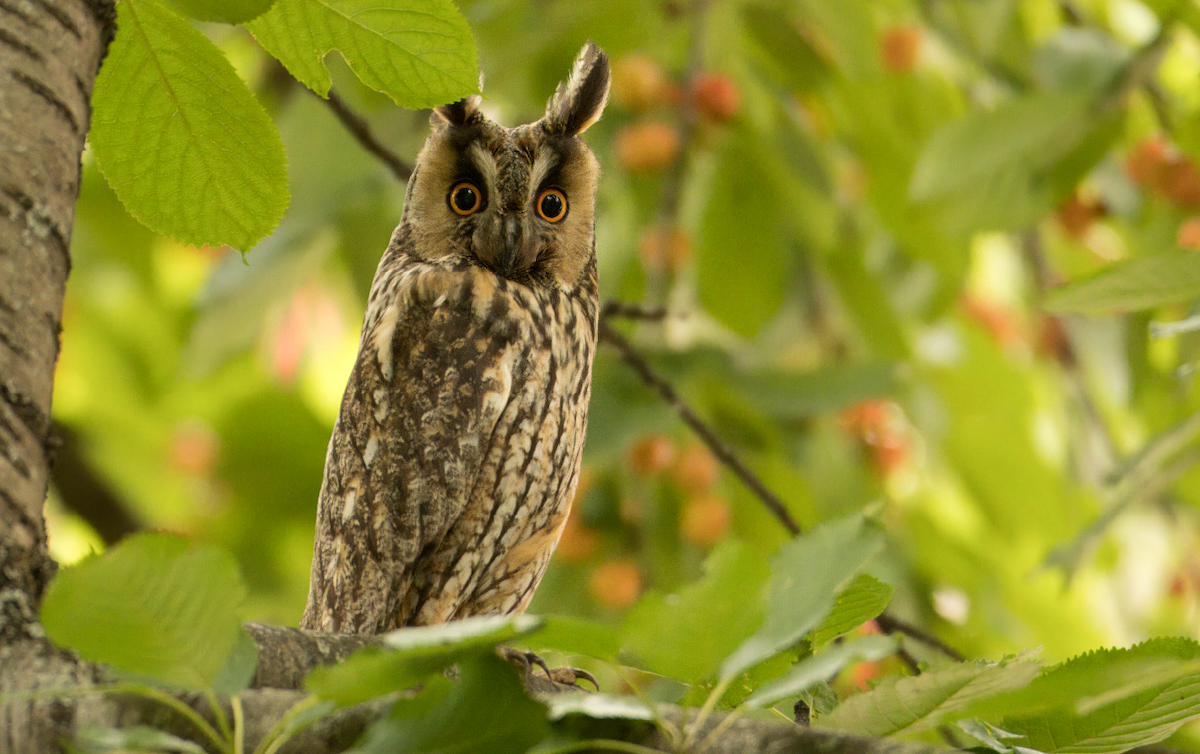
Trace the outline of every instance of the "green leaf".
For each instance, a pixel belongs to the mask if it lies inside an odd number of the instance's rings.
[[[243,629],[239,634],[236,642],[225,663],[212,683],[212,688],[216,693],[230,695],[239,693],[249,687],[257,668],[258,660],[257,644]]]
[[[414,109],[446,104],[478,91],[477,57],[468,24],[450,0],[401,0],[385,3],[368,0],[278,0],[269,12],[246,25],[261,45],[305,85],[325,97],[331,86],[331,76],[322,59],[333,49],[339,50],[355,74],[370,88],[386,93],[400,106]]]
[[[945,665],[929,669],[916,677],[888,676],[872,690],[850,697],[830,713],[819,720],[820,726],[867,736],[887,736],[902,732],[914,732],[935,726],[961,712],[978,700],[1026,686],[1040,671],[1039,663],[1024,656],[1016,656],[995,663],[982,661]]]
[[[755,709],[770,706],[783,699],[800,694],[815,685],[833,677],[849,664],[861,661],[874,662],[892,655],[899,649],[899,637],[874,635],[863,637],[840,644],[806,658],[796,664],[784,675],[761,686],[742,703],[748,708]]]
[[[487,752],[494,754],[521,754],[550,734],[545,707],[525,694],[515,667],[492,654],[484,654],[460,661],[458,679],[452,683],[441,682],[412,699],[404,699],[397,702],[389,715],[373,724],[353,752],[369,753],[444,754]]]
[[[306,678],[305,689],[324,699],[332,700],[341,705],[352,705],[397,691],[407,689],[465,657],[481,654],[492,654],[496,645],[536,630],[542,622],[537,617],[523,615],[470,618],[440,625],[399,629],[381,637],[387,648],[369,647],[359,651],[337,666],[317,668]]]
[[[188,244],[251,248],[277,225],[287,206],[286,160],[281,140],[271,120],[218,49],[193,26],[156,0],[123,0],[119,4],[119,30],[96,81],[90,138],[100,169],[131,215],[153,230]]]
[[[657,720],[658,715],[654,709],[645,702],[635,697],[614,695],[599,693],[566,693],[552,695],[546,701],[549,708],[548,717],[551,721],[557,721],[571,715],[581,715],[595,719],[623,719],[645,721]]]
[[[749,37],[763,53],[763,62],[775,78],[796,91],[809,91],[829,75],[830,65],[820,53],[801,33],[788,16],[776,9],[760,5],[747,5],[742,10],[742,18]]]
[[[764,143],[769,141],[759,134],[743,129],[731,137],[721,156],[711,179],[711,192],[702,218],[697,263],[699,298],[705,309],[725,325],[744,337],[754,336],[777,313],[785,298],[794,258],[785,229],[801,200],[796,197],[800,185],[779,169],[778,155],[765,153]]]
[[[719,674],[722,679],[729,679],[796,644],[828,615],[834,604],[836,594],[884,544],[883,530],[876,522],[858,513],[825,524],[784,545],[772,560],[772,576],[768,584],[767,614],[762,627],[722,663]]]
[[[916,162],[909,192],[915,201],[927,201],[996,181],[1011,173],[1015,166],[1028,172],[1049,166],[1070,152],[1089,130],[1089,97],[1052,92],[1015,99],[989,111],[976,112],[945,126],[932,137]]]
[[[809,373],[787,373],[776,371],[762,371],[736,376],[740,394],[760,411],[775,419],[783,421],[801,421],[822,413],[837,411],[865,400],[895,395],[899,391],[898,367],[894,363],[868,362],[870,363],[829,366]]]
[[[197,20],[232,24],[243,23],[263,14],[274,4],[275,0],[169,0],[180,11]]]
[[[541,616],[543,621],[542,627],[525,640],[525,644],[538,651],[548,649],[610,660],[615,659],[620,647],[621,640],[617,633],[610,627],[594,621],[572,616]]]
[[[1117,311],[1133,311],[1190,300],[1200,295],[1200,257],[1194,251],[1173,250],[1162,253],[1113,263],[1092,277],[1067,284],[1049,291],[1044,306],[1051,311],[1066,311],[1092,314]]]
[[[1048,752],[1113,753],[1164,740],[1183,724],[1200,715],[1200,645],[1188,638],[1153,639],[1130,649],[1105,649],[1089,653],[1048,669],[1025,689],[974,707],[974,711],[1004,713],[1002,728],[1027,737],[1020,744]]]
[[[838,596],[833,609],[821,624],[813,631],[812,640],[814,649],[819,647],[881,614],[890,601],[893,591],[891,586],[882,582],[867,574],[859,574]]]
[[[705,576],[668,598],[658,594],[647,594],[628,615],[621,632],[626,640],[626,650],[643,662],[646,669],[689,683],[696,683],[712,676],[724,657],[756,629],[763,619],[762,588],[769,574],[766,561],[758,551],[739,541],[731,539],[723,542],[710,554],[705,564]]]
[[[238,613],[246,592],[232,556],[212,546],[195,545],[182,537],[159,534],[139,534],[129,537],[104,554],[63,569],[51,585],[44,600],[41,617],[48,636],[58,644],[72,647],[88,660],[110,664],[122,670],[173,686],[197,689],[212,688],[243,633]]]
[[[182,754],[205,754],[205,749],[194,742],[178,737],[161,730],[146,726],[136,726],[128,728],[114,729],[95,726],[89,726],[82,729],[75,735],[74,742],[78,751],[88,754],[99,754],[103,752],[118,752],[131,754],[135,752],[178,752]]]

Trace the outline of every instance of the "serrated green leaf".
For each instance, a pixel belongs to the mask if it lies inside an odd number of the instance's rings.
[[[939,666],[912,677],[889,676],[872,690],[850,697],[830,713],[819,720],[819,726],[870,736],[888,736],[904,732],[914,732],[938,725],[960,713],[978,700],[1026,686],[1041,669],[1037,662],[1023,655],[996,662],[971,662]]]
[[[761,686],[742,703],[748,709],[756,709],[772,705],[783,699],[800,694],[816,684],[830,679],[850,663],[861,661],[874,662],[894,654],[899,648],[899,637],[875,635],[863,637],[840,644],[806,658],[795,665],[783,676]]]
[[[131,215],[153,230],[188,244],[217,246],[226,244],[246,251],[275,228],[287,206],[286,160],[281,140],[271,120],[218,49],[194,27],[157,0],[122,0],[119,4],[119,31],[96,81],[90,139],[100,169]]]
[[[338,49],[353,71],[368,87],[386,93],[400,106],[414,109],[446,104],[478,91],[478,59],[468,25],[451,0],[406,0],[381,4],[372,0],[278,0],[269,12],[246,25],[262,46],[277,59],[301,82],[324,97],[331,87],[331,76],[323,61],[330,50]]]
[[[891,586],[882,582],[867,574],[859,574],[838,596],[832,610],[822,623],[813,631],[812,638],[814,649],[818,648],[841,635],[880,615],[889,603],[893,592]]]
[[[1017,165],[1025,172],[1048,166],[1067,154],[1088,132],[1092,120],[1088,116],[1090,97],[1053,92],[1015,99],[989,111],[975,112],[942,128],[930,140],[915,164],[910,190],[911,197],[918,202],[946,196],[992,182],[1010,173]]]
[[[246,591],[232,556],[212,546],[195,545],[183,537],[159,534],[137,534],[126,539],[107,552],[60,571],[46,594],[41,617],[48,636],[56,643],[73,648],[87,660],[110,664],[120,669],[171,686],[200,689],[212,687],[243,632],[238,613]]]
[[[725,656],[757,629],[763,618],[762,588],[769,574],[766,560],[755,550],[742,542],[730,539],[723,542],[710,554],[705,564],[705,576],[670,597],[654,594],[647,594],[627,616],[621,634],[625,639],[625,649],[644,663],[646,669],[689,683],[697,683],[712,676]],[[666,636],[674,637],[672,641],[663,641]]]
[[[1190,300],[1200,295],[1200,257],[1194,251],[1172,250],[1150,256],[1137,258],[1111,264],[1092,277],[1067,284],[1049,291],[1045,301],[1045,308],[1051,311],[1094,313],[1133,311]]]
[[[827,523],[784,545],[772,560],[772,576],[768,584],[767,615],[760,629],[743,643],[721,665],[720,678],[729,679],[797,643],[826,617],[834,605],[836,594],[884,544],[883,531],[876,522],[858,514]]]
[[[439,625],[399,629],[381,637],[387,648],[369,647],[359,651],[337,666],[317,668],[306,679],[305,686],[311,693],[342,705],[351,705],[394,692],[407,689],[465,657],[493,653],[496,645],[536,630],[542,622],[534,616],[520,615],[471,618]]]
[[[89,726],[79,731],[73,740],[78,751],[88,754],[99,754],[103,752],[120,752],[124,754],[132,754],[136,752],[177,752],[181,754],[205,754],[204,748],[193,742],[152,727],[144,726],[117,729]]]
[[[1163,740],[1184,723],[1200,715],[1200,645],[1188,638],[1154,639],[1128,649],[1105,649],[1091,652],[1048,669],[1025,689],[971,706],[970,713],[1004,715],[1001,727],[1027,737],[1020,745],[1050,751],[1110,754]]]
[[[545,707],[525,694],[515,667],[494,655],[484,654],[460,662],[458,679],[452,684],[441,683],[412,699],[399,700],[388,716],[375,722],[352,752],[363,753],[447,754],[485,752],[496,754],[521,754],[550,734]]]
[[[200,21],[218,22],[230,24],[244,23],[266,12],[276,0],[169,0],[172,5],[185,14]]]

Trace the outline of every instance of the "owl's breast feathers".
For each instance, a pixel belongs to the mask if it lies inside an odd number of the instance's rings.
[[[330,631],[376,633],[400,626],[435,623],[466,616],[521,611],[527,605],[560,534],[577,481],[585,428],[598,316],[594,267],[576,289],[525,287],[461,259],[445,258],[430,262],[395,253],[387,270],[382,263],[371,293],[360,348],[329,447],[318,513],[318,527],[309,600],[302,627]]]

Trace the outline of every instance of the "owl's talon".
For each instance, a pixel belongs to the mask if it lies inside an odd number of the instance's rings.
[[[548,671],[549,678],[555,682],[560,684],[579,687],[579,681],[586,680],[594,686],[596,691],[599,691],[599,687],[598,682],[592,674],[584,670],[568,666],[560,666],[552,669]]]

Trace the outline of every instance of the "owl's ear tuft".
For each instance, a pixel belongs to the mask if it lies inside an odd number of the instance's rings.
[[[430,119],[431,126],[435,128],[444,125],[463,126],[482,117],[479,108],[481,101],[480,95],[475,94],[446,105],[434,107]]]
[[[589,40],[577,57],[569,78],[558,86],[557,90],[548,102],[543,124],[548,132],[556,135],[573,136],[583,132],[600,118],[608,97],[610,78],[608,58],[605,52]]]

